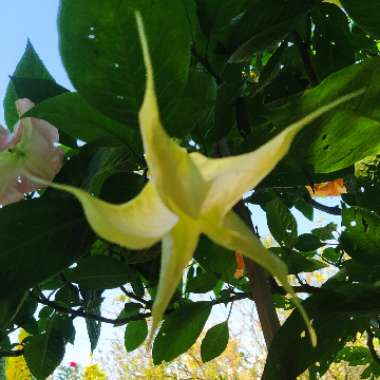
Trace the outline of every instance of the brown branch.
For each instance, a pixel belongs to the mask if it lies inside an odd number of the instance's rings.
[[[271,288],[268,275],[262,267],[252,261],[245,258],[244,260],[246,264],[247,272],[252,295],[255,302],[267,348],[269,349],[271,343],[276,333],[280,327],[280,323],[272,298]],[[241,200],[235,207],[235,211],[241,218],[251,229],[252,233],[256,233],[251,219],[251,215],[248,209]]]
[[[49,300],[41,294],[39,297],[30,292],[30,296],[35,299],[40,303],[47,306],[51,307],[57,311],[70,315],[75,318],[76,317],[80,317],[110,324],[112,324],[115,326],[119,326],[124,325],[132,321],[141,320],[152,316],[152,312],[144,313],[140,313],[126,318],[116,319],[108,318],[103,316],[88,312],[86,312],[80,309],[74,309],[63,306],[53,301]],[[210,301],[210,305],[213,306],[219,304],[226,304],[243,299],[250,298],[250,293],[233,293],[229,298],[225,298],[217,299]],[[167,309],[164,315],[167,315],[174,311],[174,309]]]
[[[334,215],[340,216],[342,213],[342,209],[338,206],[332,206],[334,207],[324,205],[314,200],[314,199],[307,195],[305,195],[304,200],[308,203],[313,207],[321,211],[329,214]]]
[[[141,303],[145,306],[146,306],[150,307],[152,304],[152,302],[146,300],[141,297],[136,296],[134,293],[128,291],[124,286],[120,286],[121,291],[128,297],[136,301]]]
[[[48,300],[47,298],[40,295],[40,297],[36,296],[30,291],[30,296],[35,299],[40,303],[46,306],[51,307],[57,311],[67,314],[69,314],[73,317],[80,317],[106,323],[117,325],[121,324],[125,324],[129,322],[146,318],[151,316],[151,313],[138,314],[127,318],[121,319],[114,319],[105,317],[89,312],[84,311],[81,309],[74,309],[63,306],[53,301]]]
[[[18,357],[23,355],[24,353],[24,349],[17,349],[19,350],[2,351],[0,351],[0,358],[7,357]]]
[[[315,287],[308,284],[301,284],[303,285],[291,287],[295,293],[307,293],[312,294],[324,292],[324,288]],[[273,277],[271,279],[270,277],[270,282],[272,293],[276,294],[285,295],[288,293],[275,281]]]

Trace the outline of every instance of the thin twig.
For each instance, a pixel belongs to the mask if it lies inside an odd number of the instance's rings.
[[[324,205],[316,201],[312,198],[311,197],[306,195],[304,198],[305,201],[315,208],[319,210],[329,214],[334,215],[340,216],[342,213],[342,209],[338,206],[330,206]]]
[[[17,349],[19,350],[2,351],[0,351],[0,358],[7,357],[15,357],[22,356],[24,353],[24,349]]]
[[[152,316],[152,312],[144,313],[140,313],[129,317],[117,319],[108,318],[103,316],[88,312],[86,312],[80,309],[74,309],[63,306],[53,301],[48,300],[45,296],[41,295],[39,297],[30,292],[30,296],[35,299],[40,303],[44,305],[49,306],[58,311],[63,313],[68,314],[74,317],[80,317],[110,324],[112,324],[115,326],[119,326],[124,325],[132,321],[140,320],[148,318]],[[251,297],[250,293],[234,293],[228,298],[215,299],[209,303],[212,306],[219,304],[226,304]],[[167,309],[166,315],[174,311],[174,309]]]
[[[120,288],[125,295],[130,298],[136,301],[141,303],[145,306],[146,306],[150,307],[152,304],[152,302],[146,300],[141,297],[138,296],[133,293],[128,291],[124,286],[120,286]]]

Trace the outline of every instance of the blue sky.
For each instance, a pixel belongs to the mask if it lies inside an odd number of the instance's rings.
[[[59,83],[67,87],[71,87],[60,58],[58,47],[58,39],[56,23],[56,17],[58,10],[59,0],[20,0],[16,2],[9,0],[1,0],[0,5],[0,48],[1,52],[0,59],[0,99],[3,99],[9,79],[25,49],[27,38],[29,38],[50,72]],[[3,111],[1,106],[0,119],[0,123],[4,124]]]

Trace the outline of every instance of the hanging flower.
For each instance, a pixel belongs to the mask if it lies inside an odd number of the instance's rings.
[[[308,327],[313,344],[317,343],[315,333],[299,300],[288,282],[286,265],[276,256],[268,251],[233,210],[233,206],[242,198],[243,194],[252,189],[264,179],[287,153],[294,137],[303,127],[328,111],[348,100],[364,92],[361,90],[338,99],[325,106],[320,108],[293,124],[255,151],[237,156],[218,159],[209,158],[197,152],[189,153],[166,134],[161,122],[155,90],[153,70],[141,16],[137,16],[139,32],[147,75],[144,100],[139,113],[140,130],[142,135],[146,160],[149,168],[150,178],[143,190],[132,201],[119,205],[107,203],[78,188],[54,183],[50,186],[72,193],[82,204],[88,221],[97,234],[104,239],[131,249],[144,249],[162,240],[162,252],[159,284],[152,311],[153,321],[150,338],[152,338],[183,274],[184,269],[192,258],[201,234],[207,235],[211,240],[227,249],[236,251],[256,262],[277,278],[292,296],[295,304],[299,309]]]
[[[59,139],[58,131],[54,126],[43,120],[34,118],[26,118],[22,119],[15,125],[13,133],[0,126],[0,174],[1,178],[0,187],[0,204],[5,205],[16,202],[24,198],[24,193],[34,191],[44,186],[36,183],[29,177],[34,176],[50,181],[53,180],[56,174],[60,171],[63,161],[63,150],[57,146]],[[28,99],[20,99],[16,101],[16,107],[20,118],[35,105]]]

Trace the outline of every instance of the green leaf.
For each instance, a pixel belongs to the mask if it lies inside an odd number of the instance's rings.
[[[140,305],[142,304],[134,303],[126,303],[124,306],[123,310],[120,312],[117,318],[118,319],[122,319],[130,317],[138,314],[142,306]]]
[[[76,306],[80,305],[80,302],[79,291],[77,287],[71,284],[66,284],[60,289],[58,291],[55,295],[55,302],[58,302],[68,306]]]
[[[25,51],[16,68],[12,76],[13,78],[18,77],[23,77],[39,79],[46,79],[51,81],[55,81],[53,79],[34,49],[30,41],[28,40]],[[4,107],[6,123],[9,129],[13,129],[14,124],[18,121],[18,115],[15,106],[15,102],[19,97],[16,93],[13,81],[11,81],[7,88],[4,100]]]
[[[179,137],[183,137],[191,132],[194,128],[202,129],[206,128],[209,120],[212,119],[212,113],[216,96],[217,87],[214,78],[206,72],[196,69],[190,69],[188,82],[182,94],[178,97],[177,101],[167,113],[162,115],[164,125],[168,132],[172,135]]]
[[[185,352],[193,345],[200,334],[201,333],[211,311],[211,306],[209,302],[203,302],[203,301],[187,305],[167,316],[162,325],[155,339],[152,352],[154,364],[158,364],[164,361],[168,362]]]
[[[201,353],[202,361],[205,362],[209,361],[217,357],[223,353],[227,346],[229,338],[229,333],[228,322],[226,321],[221,323],[214,326],[208,330],[202,342],[201,347]]]
[[[141,320],[129,322],[126,328],[124,337],[125,347],[128,353],[136,349],[144,342],[148,334],[148,328],[146,320],[144,319]]]
[[[31,100],[35,103],[39,103],[47,99],[69,92],[68,90],[54,81],[50,79],[29,78],[23,77],[11,77],[12,82],[14,86],[18,98],[27,98]]]
[[[342,3],[345,9],[348,13],[351,18],[356,22],[364,29],[368,32],[379,38],[380,38],[380,27],[379,23],[380,13],[379,5],[376,1],[366,0],[361,1],[353,0],[341,0]]]
[[[86,257],[80,260],[77,267],[67,272],[66,276],[69,281],[77,283],[82,287],[94,289],[110,289],[118,287],[132,281],[136,275],[132,268],[125,264],[121,261],[107,256],[93,256],[89,257]]]
[[[306,114],[324,104],[328,104],[341,95],[359,89],[365,88],[364,94],[327,113],[303,131],[302,131],[291,149],[290,154],[298,162],[304,162],[305,170],[320,173],[331,173],[348,167],[368,156],[378,154],[380,150],[380,81],[379,58],[373,58],[359,64],[355,64],[336,72],[328,77],[318,86],[305,92],[304,95],[268,115],[277,125],[286,125],[299,118],[301,114]]]
[[[31,116],[48,121],[60,130],[77,139],[90,143],[101,145],[120,145],[124,144],[133,148],[137,151],[141,150],[138,134],[132,129],[105,116],[90,105],[77,93],[66,93],[61,95],[50,98],[38,104],[25,115],[25,117]]]
[[[312,321],[318,337],[318,344],[316,348],[312,348],[306,335],[304,325],[298,312],[293,312],[276,335],[271,345],[262,380],[271,380],[275,379],[292,380],[302,373],[312,364],[319,362],[318,370],[322,376],[334,358],[337,352],[342,349],[347,341],[355,338],[357,332],[367,328],[371,318],[377,316],[380,307],[379,298],[380,290],[374,286],[358,284],[347,284],[336,286],[330,291],[325,291],[318,294],[314,294],[303,303]],[[293,353],[289,357],[289,346]]]
[[[162,115],[166,115],[173,107],[186,84],[190,59],[190,48],[195,10],[192,0],[167,2],[144,0],[133,0],[126,2],[115,0],[93,3],[90,8],[86,0],[71,1],[63,0],[60,7],[59,20],[60,49],[65,67],[73,84],[82,96],[91,104],[110,117],[132,126],[137,126],[137,113],[143,98],[145,71],[136,27],[135,10],[140,11],[144,20],[156,75],[155,80]]]
[[[22,294],[13,294],[5,298],[0,298],[0,330],[4,330],[9,327],[10,324],[14,319],[19,311],[22,307],[24,300],[25,302],[26,295]]]
[[[334,237],[333,233],[336,231],[337,227],[338,226],[334,223],[330,223],[324,226],[313,229],[312,229],[311,233],[321,240],[324,241],[329,240],[334,238]]]
[[[105,180],[100,193],[100,198],[108,202],[118,204],[126,202],[133,199],[144,188],[145,180],[143,176],[137,174],[126,172],[122,172],[111,175]],[[138,254],[142,254],[139,251]]]
[[[344,209],[343,214],[343,223],[346,228],[340,236],[340,243],[345,251],[354,259],[366,265],[371,264],[375,265],[379,263],[380,251],[380,218],[378,215],[367,210],[352,207]]]
[[[313,38],[312,42],[315,53],[313,62],[318,74],[320,80],[328,75],[336,71],[352,64],[355,62],[355,53],[351,42],[351,38],[348,20],[346,14],[339,8],[331,4],[322,3],[317,7],[311,13],[315,27],[313,34]]]
[[[144,297],[145,291],[145,289],[142,281],[140,277],[136,277],[131,283],[131,287],[132,287],[134,293],[139,297]]]
[[[33,320],[33,315],[35,314],[37,306],[37,302],[34,298],[28,297],[27,296],[19,309],[19,310],[15,316],[14,321],[17,325],[21,326],[28,323],[32,318]]]
[[[264,208],[266,212],[267,218],[267,223],[270,231],[273,236],[280,245],[285,245],[291,247],[293,246],[297,239],[297,223],[294,217],[287,207],[285,203],[279,198],[275,198],[269,202],[265,203]]]
[[[311,205],[301,198],[297,198],[294,204],[294,205],[305,217],[311,221],[315,220],[314,219],[314,209]]]
[[[236,82],[226,82],[221,84],[218,89],[217,94],[215,105],[215,118],[214,125],[207,132],[206,136],[208,139],[219,140],[227,135],[232,129],[236,123],[236,110],[237,98],[239,97],[241,90],[241,81]]]
[[[304,252],[316,250],[324,245],[325,244],[321,242],[318,237],[312,234],[303,234],[298,237],[295,247],[299,250]]]
[[[345,347],[341,350],[339,352],[337,356],[336,357],[336,362],[345,361],[343,362],[348,362],[350,366],[354,366],[363,365],[370,363],[372,359],[371,353],[368,348],[364,347],[357,346],[357,347],[353,346],[355,347]]]
[[[197,276],[189,278],[188,277],[186,288],[187,293],[188,292],[199,293],[205,293],[212,290],[218,282],[218,278],[211,273],[207,272],[203,272],[201,273],[197,273]]]
[[[226,281],[233,280],[233,276],[235,271],[236,266],[234,254],[230,251],[227,250],[222,247],[217,245],[210,240],[204,236],[202,236],[199,242],[195,252],[194,257],[201,266],[204,269],[208,272],[214,273],[217,277],[221,276]]]
[[[269,250],[276,254],[280,259],[284,261],[288,268],[289,274],[295,274],[303,272],[313,272],[313,271],[325,268],[327,265],[320,261],[310,258],[305,257],[306,254],[291,250],[286,247],[274,247]]]
[[[202,31],[207,38],[207,45],[208,51],[212,51],[214,47],[226,43],[234,26],[236,19],[243,14],[250,0],[224,0],[222,4],[219,0],[196,0],[198,18],[199,16],[200,27]]]
[[[238,62],[248,60],[254,52],[259,52],[285,38],[296,26],[300,19],[304,17],[317,2],[313,0],[289,0],[285,1],[271,0],[253,0],[239,23],[231,37],[230,45],[234,52],[228,61],[233,62]]]
[[[47,332],[41,335],[33,336],[26,342],[24,357],[29,368],[34,377],[38,380],[45,380],[55,369],[61,362],[64,356],[65,350],[64,338],[60,332],[50,327]]]
[[[324,249],[322,253],[322,258],[327,261],[331,263],[338,263],[342,256],[342,253],[338,250],[334,248],[329,247],[325,249]]]
[[[0,252],[0,275],[2,282],[2,286],[0,290],[0,298],[10,296],[10,292],[14,287],[15,282],[17,282],[17,291],[24,291],[35,286],[40,282],[61,271],[70,265],[86,252],[93,240],[93,234],[86,223],[81,209],[75,201],[63,198],[54,200],[39,198],[10,205],[0,209],[0,244],[2,248]]]
[[[102,314],[101,313],[101,306],[103,299],[102,294],[103,290],[99,290],[87,289],[83,288],[85,289],[81,289],[81,293],[84,299],[85,303],[85,311],[98,315]],[[90,318],[86,318],[86,323],[87,331],[90,342],[91,352],[95,350],[97,346],[101,332],[102,323],[99,321]]]

